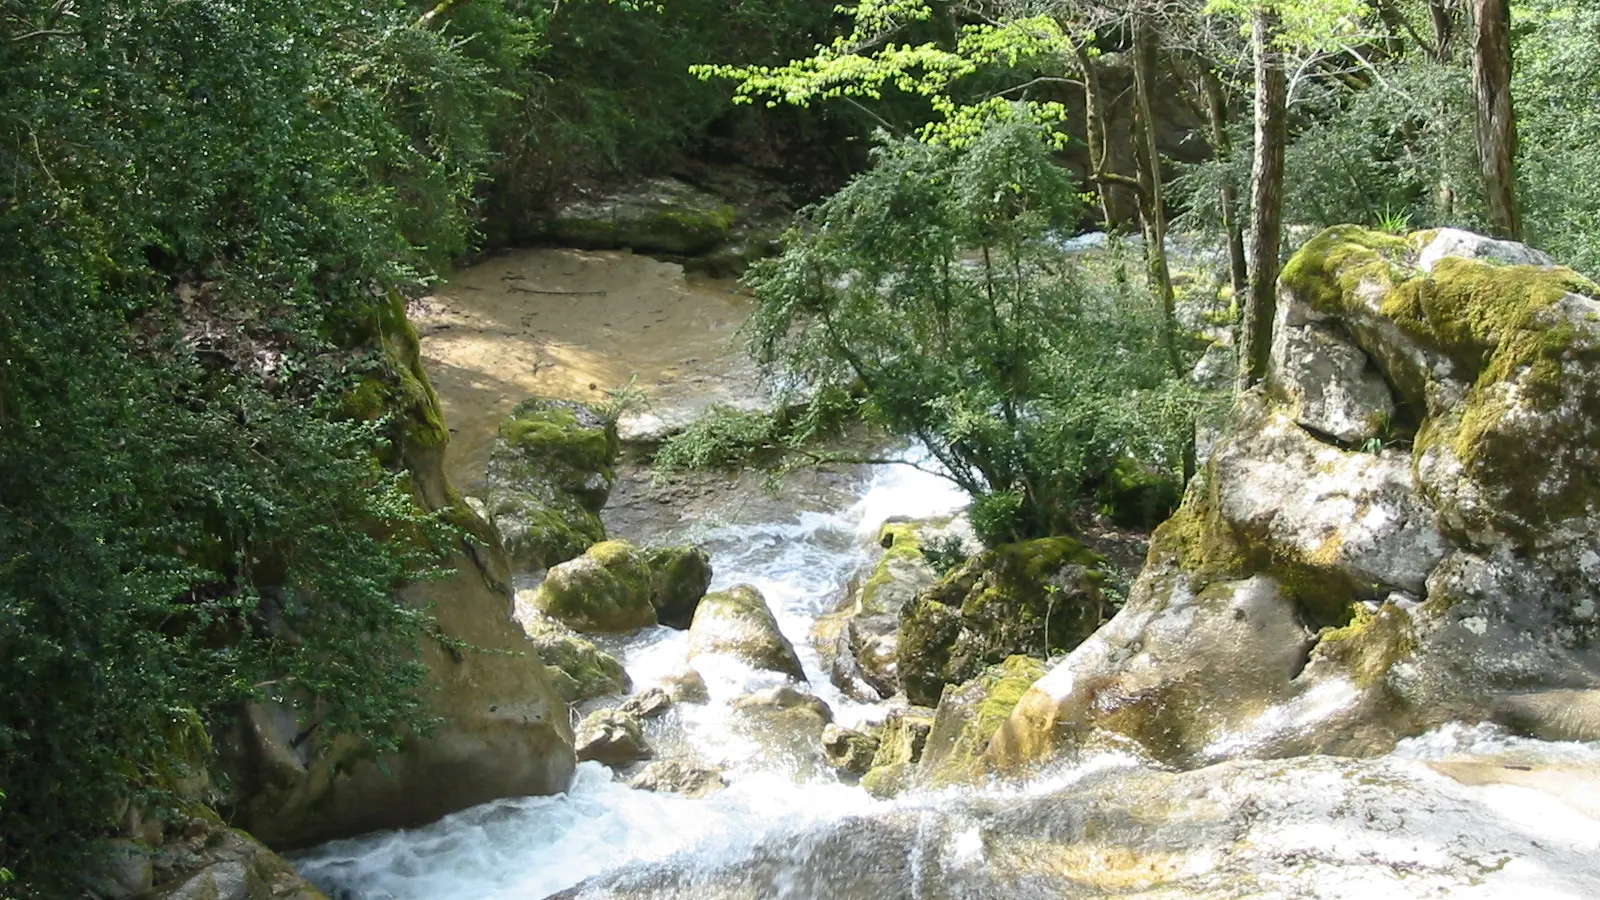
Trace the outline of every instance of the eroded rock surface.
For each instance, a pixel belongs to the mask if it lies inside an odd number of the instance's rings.
[[[1267,391],[1244,397],[1177,514],[1156,532],[1147,565],[1120,613],[1030,690],[990,745],[989,762],[1001,770],[1112,746],[1129,747],[1163,762],[1197,766],[1223,758],[1329,752],[1367,756],[1446,721],[1494,718],[1541,736],[1592,734],[1593,716],[1564,701],[1600,687],[1600,619],[1600,294],[1599,287],[1527,248],[1447,230],[1403,238],[1338,227],[1316,237],[1286,266],[1280,288],[1280,329]]]
[[[689,658],[692,663],[701,656],[726,656],[751,667],[784,674],[797,681],[805,681],[803,668],[793,646],[782,633],[775,618],[760,592],[747,584],[704,596],[697,609],[690,630]]]

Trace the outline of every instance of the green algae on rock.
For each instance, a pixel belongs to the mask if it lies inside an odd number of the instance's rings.
[[[781,673],[797,681],[805,681],[804,671],[792,645],[782,633],[774,616],[760,592],[750,585],[737,585],[727,590],[705,595],[697,608],[690,630],[689,660],[692,664],[700,656],[728,656],[754,668]]]
[[[523,570],[540,570],[577,557],[590,546],[605,539],[605,529],[598,516],[616,479],[613,466],[620,448],[612,428],[586,407],[570,402],[532,398],[524,401],[502,422],[488,465],[485,505],[516,567]]]
[[[690,545],[648,548],[645,553],[651,572],[651,603],[655,607],[660,624],[683,631],[691,626],[697,606],[709,587],[714,575],[709,554],[702,548]]]
[[[655,608],[651,603],[651,572],[644,555],[624,541],[606,541],[590,547],[582,556],[553,567],[533,596],[532,603],[539,611],[577,631],[589,633],[626,633],[657,624]]]

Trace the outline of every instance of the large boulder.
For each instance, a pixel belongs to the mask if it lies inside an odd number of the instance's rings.
[[[792,644],[782,633],[774,616],[760,592],[748,585],[739,585],[732,588],[704,596],[697,609],[690,630],[689,658],[691,662],[702,656],[728,656],[752,668],[780,673],[798,681],[805,681],[803,668]]]
[[[711,584],[713,572],[709,554],[702,547],[688,546],[651,547],[645,552],[651,573],[651,603],[655,607],[660,624],[679,630],[688,629],[692,623],[696,608]]]
[[[673,178],[655,178],[619,189],[582,196],[558,207],[542,227],[542,237],[568,245],[597,248],[626,247],[637,251],[693,256],[710,250],[727,240],[736,219],[736,210],[719,197]]]
[[[540,612],[580,632],[593,633],[626,633],[657,625],[655,608],[651,603],[651,571],[645,558],[634,546],[622,541],[608,541],[593,545],[580,557],[553,567],[530,601]]]
[[[571,402],[532,398],[519,404],[501,424],[489,458],[484,505],[517,570],[541,570],[576,557],[590,546],[605,539],[605,529],[598,516],[616,479],[613,466],[620,448],[613,429],[590,409]]]
[[[631,689],[631,680],[619,660],[558,622],[532,611],[519,612],[519,619],[546,669],[551,684],[566,702],[573,703],[626,692]]]
[[[422,364],[417,340],[397,296],[382,341],[401,386],[388,403],[401,435],[398,464],[406,470],[419,505],[440,514],[468,534],[446,563],[454,572],[449,577],[419,583],[399,592],[400,601],[432,614],[441,639],[423,638],[418,659],[428,670],[428,686],[420,695],[438,722],[430,736],[409,736],[397,752],[380,753],[358,740],[331,735],[323,720],[338,711],[260,704],[243,711],[234,727],[216,739],[222,769],[230,775],[229,821],[276,849],[290,849],[373,831],[420,826],[457,811],[500,798],[557,793],[566,790],[576,766],[567,706],[549,682],[545,666],[512,614],[511,569],[497,532],[467,506],[443,473],[449,433]]]
[[[142,868],[149,870],[140,878],[155,883],[136,896],[145,900],[326,900],[323,893],[299,875],[292,866],[245,832],[230,828],[208,816],[188,819],[162,846],[146,852]],[[97,897],[133,897],[113,889],[110,893],[96,892]]]
[[[945,685],[962,683],[1015,654],[1042,656],[1076,647],[1099,626],[1107,607],[1100,591],[1100,558],[1071,537],[1055,537],[1002,546],[983,553],[915,597],[901,610],[898,635],[899,682],[912,704],[935,706]]]
[[[990,745],[989,763],[1003,770],[1103,746],[1134,747],[1165,764],[1198,765],[1231,757],[1313,753],[1372,754],[1447,721],[1495,719],[1540,737],[1590,734],[1596,716],[1574,711],[1573,699],[1600,695],[1600,489],[1600,287],[1524,247],[1447,230],[1403,238],[1340,227],[1317,236],[1287,264],[1279,289],[1278,338],[1266,391],[1245,396],[1176,515],[1155,533],[1147,565],[1118,616],[1030,689]]]

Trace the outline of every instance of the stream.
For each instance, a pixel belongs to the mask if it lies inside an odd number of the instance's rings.
[[[1409,741],[1376,759],[1236,760],[1193,772],[1167,772],[1116,752],[1064,762],[1024,783],[912,792],[879,801],[826,766],[815,743],[755,732],[730,702],[782,678],[725,661],[701,666],[710,702],[678,705],[645,727],[657,757],[721,767],[729,786],[703,799],[634,789],[598,762],[582,763],[569,790],[558,796],[502,800],[461,812],[427,827],[336,842],[296,855],[294,863],[335,900],[535,900],[552,897],[712,900],[960,900],[1129,897],[1168,900],[1424,897],[1578,899],[1600,897],[1600,744],[1558,744],[1515,738],[1489,726],[1453,726]],[[724,400],[743,391],[729,339],[746,313],[724,285],[691,285],[663,264],[621,254],[539,251],[494,260],[464,275],[419,317],[424,351],[455,432],[453,477],[471,493],[477,464],[504,409],[527,392],[593,400],[596,390],[644,370],[639,383],[702,405],[707,391]],[[881,553],[874,539],[884,520],[954,515],[966,501],[949,483],[910,466],[881,465],[790,485],[776,497],[751,487],[646,503],[639,471],[615,495],[605,517],[613,535],[638,542],[695,540],[711,551],[715,590],[744,582],[759,588],[803,662],[811,690],[848,726],[881,721],[896,701],[863,705],[833,687],[808,637],[814,622],[844,598],[850,580]],[[638,694],[685,670],[689,634],[662,627],[597,643],[623,660]],[[524,313],[518,283],[606,295],[588,315],[573,306]],[[1293,719],[1267,715],[1259,728],[1294,728]],[[1227,746],[1247,754],[1253,734],[1230,736]],[[642,323],[633,337],[618,334],[630,320]],[[619,703],[612,697],[574,712]]]

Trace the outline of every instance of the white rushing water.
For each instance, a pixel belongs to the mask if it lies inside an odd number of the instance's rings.
[[[783,682],[782,676],[748,669],[722,657],[696,662],[712,700],[707,704],[680,704],[669,714],[674,731],[655,747],[663,759],[690,749],[700,761],[724,767],[730,787],[704,800],[629,789],[598,763],[583,763],[567,795],[503,801],[468,810],[426,828],[333,843],[296,859],[303,872],[340,900],[534,900],[621,865],[661,858],[703,843],[732,855],[777,828],[795,828],[869,808],[874,802],[858,787],[841,784],[835,776],[774,753],[739,726],[729,703],[736,697]],[[840,601],[849,577],[875,557],[875,534],[890,517],[926,518],[956,514],[967,498],[948,481],[910,466],[875,466],[853,505],[833,512],[800,512],[785,521],[721,524],[695,534],[712,555],[715,590],[742,583],[758,587],[801,658],[812,690],[833,708],[836,721],[846,725],[880,719],[887,708],[849,700],[830,682],[808,637],[814,621]],[[599,642],[623,661],[638,694],[686,668],[688,632],[659,627],[625,639]]]
[[[686,754],[724,768],[730,786],[704,799],[630,789],[599,763],[583,763],[569,792],[559,796],[505,800],[470,809],[423,828],[331,843],[294,861],[335,900],[538,900],[595,876],[662,860],[712,873],[765,863],[786,888],[737,895],[830,899],[813,868],[851,869],[837,858],[812,865],[808,849],[849,820],[910,821],[911,840],[888,847],[863,844],[857,853],[899,856],[906,872],[881,899],[1101,895],[963,888],[963,878],[1005,860],[995,854],[994,816],[1041,807],[1039,822],[1058,825],[1079,784],[1103,806],[1161,776],[1127,757],[1102,756],[1042,776],[1023,786],[950,789],[881,801],[743,730],[731,700],[778,679],[731,663],[702,668],[712,702],[677,705],[650,733],[661,759]],[[1600,897],[1600,789],[1600,765],[1600,746],[1524,741],[1487,726],[1459,726],[1406,742],[1389,756],[1366,763],[1307,760],[1292,767],[1267,764],[1194,773],[1209,785],[1207,805],[1240,810],[1232,839],[1196,831],[1188,856],[1174,856],[1169,876],[1195,888],[1147,896],[1176,897]],[[957,513],[965,498],[947,482],[907,466],[877,467],[846,510],[797,513],[785,521],[735,523],[708,528],[696,538],[712,552],[717,588],[748,582],[761,591],[802,658],[811,687],[845,724],[878,720],[888,707],[849,701],[829,681],[807,636],[817,617],[833,610],[851,576],[875,557],[874,535],[890,516],[931,517]],[[605,645],[624,660],[638,693],[684,670],[688,634],[658,627]],[[1267,711],[1261,730],[1289,729],[1345,700],[1334,692],[1307,707]],[[1179,809],[1150,816],[1154,834],[1200,828]],[[1253,734],[1233,736],[1215,748],[1219,758],[1249,747]],[[720,897],[694,890],[660,896]],[[1238,893],[1244,883],[1278,886]],[[1571,797],[1549,788],[1571,783]]]

